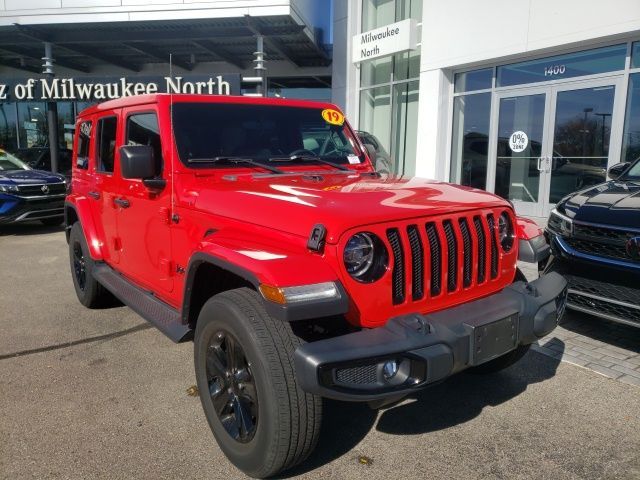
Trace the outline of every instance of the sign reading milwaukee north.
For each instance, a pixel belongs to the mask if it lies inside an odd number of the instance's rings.
[[[40,78],[14,79],[0,83],[0,102],[5,101],[101,101],[135,95],[161,93],[227,95],[240,95],[240,74],[226,74],[213,76],[201,75],[175,76],[143,76],[130,78],[122,77],[114,77]]]
[[[417,21],[413,19],[408,19],[355,35],[352,41],[352,60],[354,64],[362,61],[376,58],[414,49],[417,47],[418,39]]]

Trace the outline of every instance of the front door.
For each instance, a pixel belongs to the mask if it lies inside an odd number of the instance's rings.
[[[609,163],[611,136],[611,126],[617,82],[607,79],[596,84],[590,82],[554,88],[553,97],[554,112],[551,138],[552,144],[546,154],[544,165],[547,191],[545,193],[542,209],[543,216],[547,216],[552,208],[565,196],[573,192],[605,181],[607,167]]]
[[[494,124],[497,131],[493,136],[490,156],[495,159],[491,173],[495,193],[513,202],[518,214],[546,218],[551,210],[562,197],[577,190],[606,181],[606,168],[610,163],[611,123],[614,114],[615,96],[619,81],[616,77],[594,81],[580,82],[497,93]]]
[[[492,148],[495,153],[494,174],[494,192],[513,203],[518,213],[531,216],[541,216],[544,192],[544,169],[542,165],[548,128],[549,92],[545,89],[529,90],[517,93],[498,93],[498,125]]]

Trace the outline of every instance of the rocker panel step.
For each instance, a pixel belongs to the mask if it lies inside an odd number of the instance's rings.
[[[94,278],[121,301],[158,329],[176,343],[186,339],[190,331],[189,327],[181,323],[181,318],[179,312],[157,298],[152,294],[134,285],[106,264],[96,264],[93,273]]]

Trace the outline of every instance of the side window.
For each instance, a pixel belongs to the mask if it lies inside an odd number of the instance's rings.
[[[114,163],[116,143],[117,117],[109,117],[98,120],[97,141],[97,170],[101,172],[112,173],[114,168]]]
[[[81,123],[79,127],[77,149],[76,166],[81,169],[87,169],[89,162],[89,148],[92,124],[91,120]],[[69,165],[69,169],[71,168]]]
[[[128,117],[126,129],[126,145],[142,145],[151,146],[154,152],[154,156],[157,162],[162,166],[162,155],[160,135],[157,117],[155,113],[143,113],[139,114],[134,114]]]

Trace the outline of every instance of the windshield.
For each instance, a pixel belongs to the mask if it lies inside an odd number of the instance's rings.
[[[16,157],[1,149],[0,150],[0,171],[17,170],[29,170],[28,166]]]
[[[624,176],[623,179],[630,180],[640,180],[640,158],[638,159],[637,159],[635,163],[627,172]]]
[[[204,160],[219,157],[247,158],[265,164],[277,157],[290,157],[295,156],[314,157],[340,164],[359,163],[365,159],[356,146],[356,142],[343,119],[342,115],[334,111],[327,111],[320,108],[304,108],[284,106],[202,103],[175,103],[173,107],[174,133],[179,155],[184,164],[199,161],[199,165],[214,166],[200,163]],[[326,116],[336,124],[328,123]],[[333,117],[328,116],[335,112]]]

